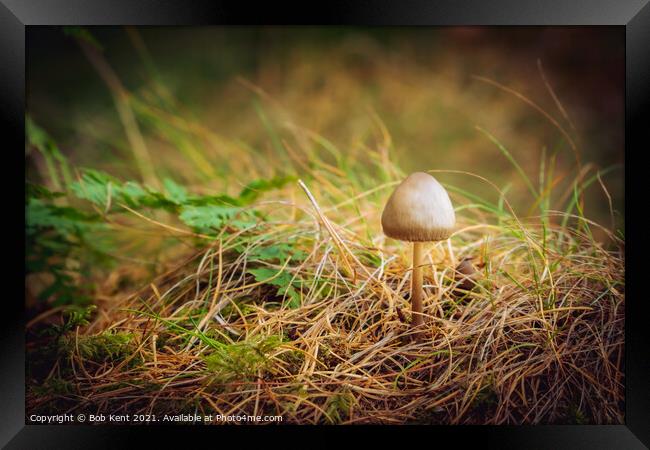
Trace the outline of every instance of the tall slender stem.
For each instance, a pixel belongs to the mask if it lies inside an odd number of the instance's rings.
[[[423,242],[413,242],[413,266],[411,288],[412,314],[412,326],[417,327],[423,323],[423,307],[422,303],[423,299],[423,292],[422,288],[423,278],[422,262],[423,250]]]

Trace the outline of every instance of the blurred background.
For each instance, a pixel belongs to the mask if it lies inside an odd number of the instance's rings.
[[[223,176],[243,151],[259,156],[247,160],[251,171],[271,176],[269,160],[280,158],[277,149],[287,140],[283,130],[298,126],[322,136],[343,152],[389,144],[390,156],[404,171],[448,169],[474,172],[507,189],[509,200],[525,215],[532,200],[519,173],[483,130],[503,145],[536,185],[542,159],[554,158],[558,184],[569,196],[578,168],[576,150],[582,167],[589,165],[592,175],[600,169],[607,194],[597,181],[586,192],[585,215],[609,227],[611,223],[610,196],[618,228],[623,225],[624,95],[624,32],[622,27],[446,27],[442,28],[224,27],[186,28],[154,27],[88,27],[93,43],[124,89],[142,102],[170,113],[165,128],[156,123],[151,109],[133,107],[148,150],[156,162],[165,161],[157,170],[190,187],[213,183],[212,188],[236,192],[250,179],[246,170],[233,179]],[[31,119],[49,133],[74,166],[100,168],[124,180],[140,178],[110,88],[70,34],[60,27],[30,27],[27,36],[27,111]],[[443,174],[440,179],[488,197],[484,185],[473,178]],[[176,132],[190,127],[208,130],[210,137],[181,141]],[[46,170],[37,156],[28,160],[27,178],[38,181]]]

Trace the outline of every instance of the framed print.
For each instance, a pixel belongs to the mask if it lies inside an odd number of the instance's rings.
[[[644,150],[647,146],[649,7],[646,1],[567,3],[445,1],[359,4],[335,2],[304,9],[229,3],[164,1],[136,2],[1,0],[2,121],[5,126],[6,183],[8,248],[25,257],[21,268],[7,257],[6,284],[19,287],[6,296],[6,326],[3,330],[2,444],[10,448],[55,448],[133,445],[134,436],[154,430],[165,440],[173,433],[240,433],[242,426],[268,436],[318,431],[342,438],[349,430],[407,440],[406,434],[504,448],[644,448],[650,443],[647,344],[644,308]]]

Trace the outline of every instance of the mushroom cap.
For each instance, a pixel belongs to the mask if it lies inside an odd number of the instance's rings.
[[[429,174],[421,172],[417,172],[410,175],[397,187],[388,200],[381,217],[382,228],[386,236],[399,240],[413,242],[426,242],[443,240],[448,238],[452,232],[455,224],[455,213],[447,192],[441,184]]]

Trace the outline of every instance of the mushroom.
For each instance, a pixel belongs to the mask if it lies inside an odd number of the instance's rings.
[[[457,266],[455,270],[456,273],[454,279],[455,283],[455,287],[451,294],[457,297],[461,297],[467,293],[467,291],[471,291],[476,286],[479,273],[472,263],[473,257],[464,257]]]
[[[423,276],[422,267],[423,247],[425,242],[439,241],[447,239],[452,232],[455,224],[455,213],[447,192],[441,184],[429,174],[421,172],[417,172],[410,175],[397,187],[388,200],[381,217],[381,223],[385,235],[397,240],[413,242],[413,263],[411,287],[412,317],[412,325],[415,329],[423,323],[423,292],[422,288]]]

